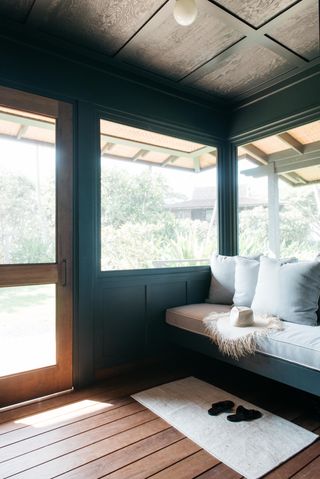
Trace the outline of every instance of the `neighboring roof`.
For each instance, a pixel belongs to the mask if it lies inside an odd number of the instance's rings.
[[[186,210],[205,209],[209,209],[214,208],[216,200],[216,189],[211,187],[198,187],[193,190],[192,198],[185,200],[167,204],[165,208],[172,210]],[[240,196],[239,201],[239,206],[243,208],[246,207],[263,206],[267,206],[267,200],[263,198],[244,196]]]

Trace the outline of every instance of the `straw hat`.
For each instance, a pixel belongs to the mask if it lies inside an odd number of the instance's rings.
[[[252,309],[243,306],[243,307],[234,306],[231,310],[230,312],[230,316],[229,321],[231,326],[238,327],[245,327],[252,326],[254,323],[254,317]]]

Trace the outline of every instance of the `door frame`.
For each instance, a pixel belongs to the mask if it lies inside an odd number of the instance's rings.
[[[0,86],[0,105],[5,107],[42,115],[56,119],[56,262],[45,264],[26,264],[0,265],[0,287],[52,284],[56,284],[56,365],[41,368],[0,377],[0,407],[10,405],[62,391],[71,389],[73,385],[73,251],[73,110],[72,104]]]

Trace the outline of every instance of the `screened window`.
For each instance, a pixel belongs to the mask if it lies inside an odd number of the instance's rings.
[[[187,266],[208,264],[211,253],[217,248],[216,161],[216,152],[215,148],[107,121],[101,119],[101,271]]]
[[[247,254],[260,252],[269,254],[276,257],[289,257],[294,256],[299,259],[306,260],[314,259],[320,251],[320,120],[243,146],[238,149],[239,169],[239,214],[240,236],[240,254]],[[243,197],[249,192],[250,201],[257,193],[261,199],[261,204],[245,210]]]
[[[239,253],[242,255],[254,255],[258,253],[267,253],[269,248],[268,237],[268,183],[266,177],[257,178],[246,175],[246,171],[256,167],[256,164],[246,158],[242,158],[239,162],[238,188],[239,194]]]

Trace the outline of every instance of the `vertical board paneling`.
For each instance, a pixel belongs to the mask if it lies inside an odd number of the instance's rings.
[[[180,282],[158,283],[150,284],[147,288],[147,307],[146,311],[147,323],[147,351],[161,350],[165,345],[166,341],[164,324],[165,316],[165,310],[168,308],[185,304],[187,300],[186,291],[186,281],[178,281]]]
[[[122,364],[136,361],[144,357],[153,356],[171,347],[167,341],[165,323],[165,312],[167,308],[204,301],[207,296],[211,276],[209,268],[204,270],[187,272],[176,274],[170,277],[170,272],[166,272],[162,275],[151,275],[132,272],[125,278],[111,280],[112,276],[97,279],[95,286],[96,293],[94,303],[98,305],[95,309],[94,316],[94,350],[95,370],[110,368]]]
[[[100,352],[101,357],[115,363],[119,361],[128,361],[136,359],[143,356],[145,344],[145,286],[136,286],[113,288],[101,288],[99,302],[99,318],[96,318],[96,340],[98,336],[103,339],[102,349]]]
[[[197,280],[191,280],[187,281],[187,304],[191,304],[204,302],[207,297],[208,297],[208,293],[210,284],[211,275],[208,271],[208,277],[207,279]]]

